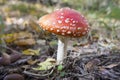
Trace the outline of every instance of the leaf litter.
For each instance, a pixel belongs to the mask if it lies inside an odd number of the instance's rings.
[[[107,23],[115,23],[118,27],[119,25],[119,20],[103,18],[99,18],[98,20],[91,18],[90,21],[92,28],[93,28],[90,37],[87,38],[87,40],[82,40],[86,42],[81,42],[81,40],[77,39],[79,40],[72,39],[69,43],[74,45],[72,47],[68,46],[68,54],[66,58],[64,60],[63,64],[59,65],[55,64],[57,44],[57,40],[56,36],[47,32],[44,32],[37,24],[37,19],[33,16],[23,13],[19,12],[23,9],[19,8],[21,9],[17,11],[11,11],[8,6],[12,4],[9,4],[1,10],[0,15],[5,12],[4,16],[0,16],[0,20],[2,27],[0,27],[0,31],[3,33],[0,36],[4,41],[6,45],[1,45],[1,42],[0,45],[0,49],[5,49],[5,52],[9,55],[7,56],[13,57],[16,59],[13,62],[10,58],[11,62],[9,64],[3,65],[2,66],[1,62],[4,61],[3,53],[1,50],[0,59],[0,80],[2,80],[7,76],[11,74],[18,74],[22,75],[25,79],[26,80],[119,80],[120,72],[120,47],[119,40],[111,39],[109,38],[112,37],[113,39],[113,36],[107,37],[106,38],[106,33],[104,32],[108,31],[108,32],[107,36],[112,32],[111,27],[111,26],[115,26],[110,24],[107,25]],[[42,14],[48,13],[49,9],[45,8],[47,12],[39,11],[40,8],[37,10],[39,14],[44,15]],[[107,26],[106,30],[101,30],[104,28],[99,28],[100,26],[104,27],[103,25]],[[34,12],[34,8],[30,13],[37,15]],[[119,30],[118,32],[116,27],[115,31],[119,33]],[[119,38],[119,34],[115,34],[118,36]],[[17,58],[16,56],[18,53]],[[40,4],[39,7],[41,7]],[[87,16],[90,17],[90,15]],[[8,15],[9,12],[9,17]]]

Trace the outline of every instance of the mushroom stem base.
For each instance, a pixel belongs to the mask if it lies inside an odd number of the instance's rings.
[[[61,64],[63,61],[64,57],[68,56],[67,55],[67,48],[68,38],[59,37],[58,40],[58,44],[57,57],[57,64]]]

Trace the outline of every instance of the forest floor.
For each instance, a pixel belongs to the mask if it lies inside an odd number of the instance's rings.
[[[63,64],[59,65],[56,65],[56,62],[57,36],[53,35],[54,34],[44,32],[39,26],[36,21],[43,15],[53,11],[53,8],[50,7],[50,8],[43,5],[23,2],[19,1],[16,4],[13,0],[13,2],[7,2],[3,4],[5,5],[0,4],[0,40],[1,38],[0,45],[0,76],[0,80],[6,80],[5,78],[10,75],[13,74],[20,74],[26,80],[120,80],[120,39],[119,32],[120,20],[112,18],[107,18],[102,15],[104,14],[90,13],[84,13],[87,18],[90,24],[91,28],[91,32],[89,36],[90,37],[85,37],[80,39],[70,38],[69,43],[67,53],[67,57],[64,58]],[[8,62],[10,58],[11,62]]]

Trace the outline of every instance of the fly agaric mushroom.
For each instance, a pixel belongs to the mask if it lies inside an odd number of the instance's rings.
[[[57,10],[52,13],[46,15],[40,18],[38,24],[39,22],[39,24],[43,29],[44,30],[55,34],[58,35],[58,43],[57,58],[57,63],[60,64],[63,60],[65,56],[66,58],[67,53],[67,49],[66,51],[67,47],[68,40],[71,36],[72,37],[76,38],[84,36],[89,32],[89,26],[87,20],[84,18],[85,17],[76,11],[72,9],[68,8],[62,8],[58,10]]]

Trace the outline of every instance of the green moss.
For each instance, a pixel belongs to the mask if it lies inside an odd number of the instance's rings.
[[[36,11],[35,7],[33,6],[28,5],[24,4],[20,4],[18,5],[13,5],[11,6],[11,10],[17,10],[23,13],[28,13],[32,11]]]

